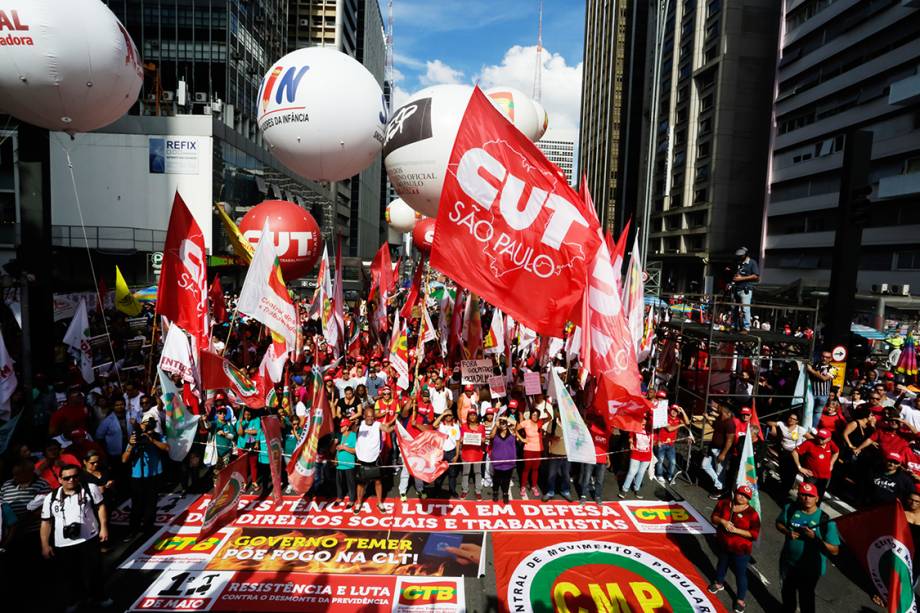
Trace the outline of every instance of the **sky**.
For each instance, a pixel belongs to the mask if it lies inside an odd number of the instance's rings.
[[[395,102],[397,107],[411,94],[427,86],[445,83],[478,84],[485,89],[500,85],[518,88],[530,96],[533,90],[538,22],[538,0],[393,0],[394,26]],[[551,129],[576,130],[578,125],[583,53],[584,0],[544,0],[543,39],[542,102],[547,111]],[[387,18],[387,0],[379,0],[385,23]]]

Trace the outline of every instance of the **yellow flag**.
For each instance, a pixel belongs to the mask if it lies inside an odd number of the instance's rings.
[[[234,249],[235,253],[247,263],[251,262],[254,253],[254,249],[251,243],[242,235],[237,226],[227,214],[223,207],[220,203],[215,203],[214,208],[217,212],[226,231],[229,240]]]
[[[119,269],[116,264],[115,271],[115,305],[118,310],[130,316],[136,316],[140,314],[142,310],[142,306],[131,292]]]

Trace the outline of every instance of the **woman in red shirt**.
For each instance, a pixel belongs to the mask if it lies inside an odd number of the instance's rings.
[[[759,513],[749,504],[754,492],[749,485],[742,485],[737,488],[733,499],[723,498],[717,504],[710,518],[711,522],[717,529],[716,539],[719,549],[719,556],[715,581],[707,588],[712,595],[724,589],[724,580],[730,563],[733,564],[737,585],[734,612],[739,613],[745,610],[745,599],[747,591],[747,570],[751,556],[753,543],[758,539],[761,523]]]
[[[618,498],[624,498],[632,485],[636,498],[643,498],[639,492],[645,474],[651,461],[654,436],[651,429],[651,413],[646,413],[644,420],[644,432],[636,432],[630,433],[630,462],[626,477],[618,494]]]
[[[484,457],[485,443],[485,430],[479,419],[476,411],[468,411],[467,416],[467,422],[460,427],[461,445],[461,459],[463,463],[461,469],[461,497],[466,498],[468,494],[470,473],[473,473],[475,491],[477,500],[482,500],[482,462]]]

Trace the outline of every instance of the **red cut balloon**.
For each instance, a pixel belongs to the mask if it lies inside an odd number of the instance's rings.
[[[429,253],[434,239],[436,218],[422,218],[415,226],[412,232],[412,240],[416,247],[420,251],[425,254]]]
[[[322,247],[322,237],[318,224],[309,212],[292,202],[280,200],[266,200],[249,211],[242,219],[239,228],[244,237],[254,246],[258,244],[266,218],[278,254],[283,276],[288,281],[306,276],[311,271],[321,255]]]

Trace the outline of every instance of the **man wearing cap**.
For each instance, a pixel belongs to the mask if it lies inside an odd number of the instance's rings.
[[[902,504],[906,504],[907,500],[914,488],[914,480],[902,467],[903,457],[900,453],[892,451],[886,454],[884,467],[880,469],[873,477],[869,490],[869,504],[879,504],[890,503],[897,499],[901,500]]]
[[[806,441],[792,452],[792,458],[799,472],[809,482],[813,483],[817,489],[819,502],[823,497],[832,474],[833,467],[839,456],[839,450],[837,446],[831,439],[831,433],[824,428],[817,431],[816,438]]]
[[[369,365],[368,372],[364,380],[367,391],[369,397],[376,399],[379,394],[380,389],[387,384],[387,376],[383,373],[379,372],[379,366],[377,360],[371,360]]]
[[[740,310],[743,318],[741,327],[747,332],[751,327],[751,311],[750,306],[753,294],[753,287],[759,280],[759,268],[756,261],[750,258],[746,247],[741,247],[735,253],[738,263],[732,282],[734,298],[743,305]]]
[[[726,498],[720,499],[711,516],[710,521],[716,528],[716,539],[719,549],[717,570],[715,579],[708,589],[709,593],[718,593],[724,589],[724,581],[730,563],[735,574],[737,585],[734,613],[742,613],[745,609],[745,600],[747,592],[747,569],[751,557],[753,544],[759,537],[761,522],[759,514],[750,504],[753,494],[752,486],[746,485],[738,486],[732,499]]]
[[[826,573],[827,555],[838,555],[840,539],[836,525],[818,506],[818,491],[813,484],[803,483],[799,486],[797,501],[786,505],[776,521],[776,529],[786,537],[780,558],[781,593],[784,612],[794,613],[798,605],[800,613],[815,613],[815,594],[817,582]]]
[[[463,424],[467,423],[467,414],[472,411],[478,413],[478,407],[479,399],[474,386],[466,383],[463,387],[463,393],[457,398],[457,411],[459,423]]]
[[[803,424],[807,427],[816,428],[823,413],[823,409],[829,397],[834,376],[830,362],[833,354],[828,350],[821,351],[820,361],[814,364],[805,364],[805,370],[810,379],[814,403],[813,424]]]

